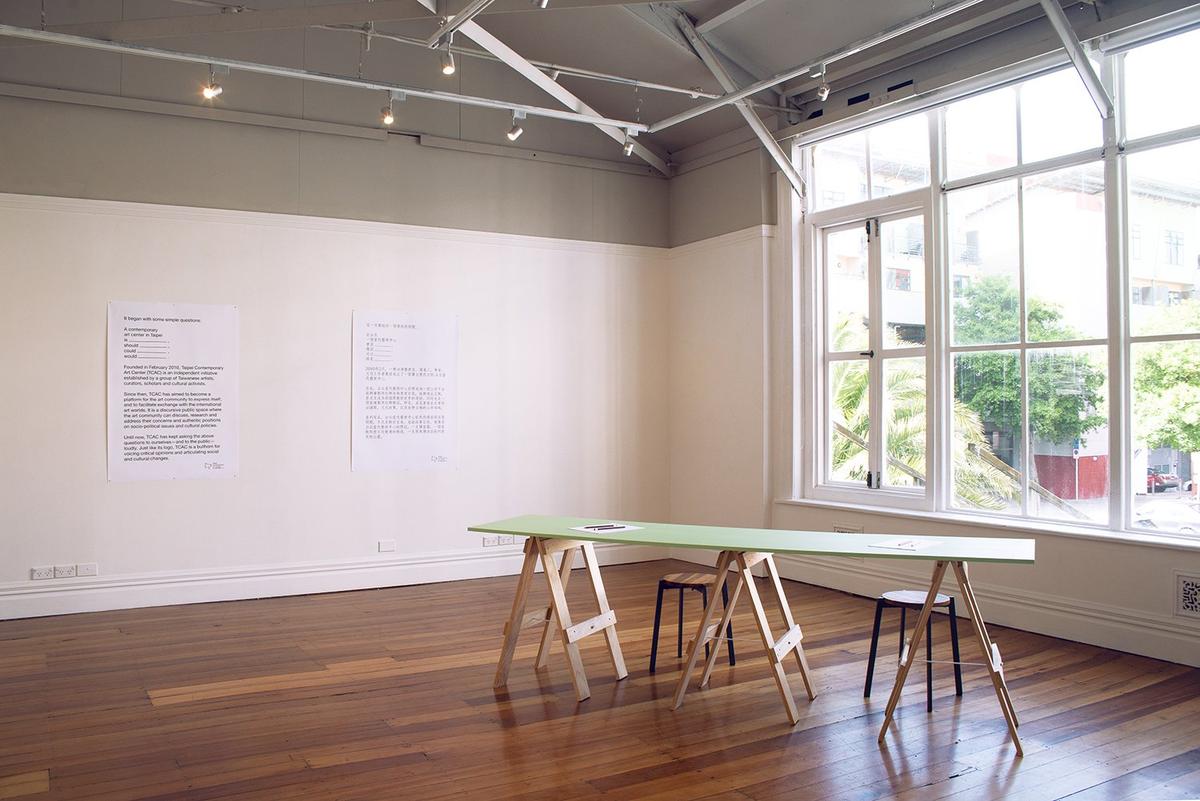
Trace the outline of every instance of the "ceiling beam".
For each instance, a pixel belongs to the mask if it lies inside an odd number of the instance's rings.
[[[680,49],[693,56],[697,55],[694,49],[675,23],[675,15],[682,12],[673,6],[665,3],[651,3],[627,6],[626,10],[656,31]],[[737,82],[742,83],[758,82],[759,77],[710,40],[708,44]],[[784,98],[781,92],[769,88],[762,91],[770,95],[772,105],[782,106]]]
[[[1064,47],[1079,76],[1104,120],[1110,118],[1114,112],[1114,104],[1112,98],[1097,74],[1082,45],[1057,0],[1040,0],[1046,15]]]
[[[699,20],[695,24],[695,29],[699,34],[703,35],[750,10],[766,0],[729,0],[723,9],[704,18]]]
[[[972,14],[949,18],[912,32],[889,43],[887,48],[876,48],[836,62],[827,68],[827,80],[832,84],[846,79],[857,82],[910,66],[1025,23],[1042,16],[1038,0],[985,0]],[[820,83],[820,78],[804,74],[785,83],[781,89],[789,98],[813,89]]]
[[[248,10],[235,14],[215,13],[51,26],[52,31],[94,38],[127,41],[200,35],[292,29],[321,25],[380,23],[430,19],[430,12],[417,0],[376,0],[372,2],[358,1],[254,11]],[[545,13],[566,9],[625,5],[629,0],[554,0],[549,9],[541,12],[527,0],[496,0],[483,14],[527,12]],[[455,0],[440,12],[443,16],[451,9],[459,11],[468,4],[463,0]]]
[[[720,98],[702,104],[650,125],[651,133],[660,131],[729,104],[742,100],[762,90],[771,88],[809,72],[813,69],[853,55],[897,38],[911,31],[978,4],[984,0],[954,0],[877,34],[847,46],[735,91],[729,91]]]
[[[493,0],[472,0],[466,7],[451,17],[446,18],[433,34],[428,37],[425,43],[427,47],[433,48],[438,46],[444,36],[451,35],[463,25],[485,10],[488,6],[492,4]]]
[[[468,20],[459,28],[459,32],[473,41],[575,113],[600,116],[595,110],[532,63],[483,28],[475,20]],[[632,152],[665,176],[669,176],[671,171],[665,157],[633,139]],[[596,124],[597,129],[624,146],[629,136],[637,134],[637,130],[605,124]],[[430,11],[436,8],[436,0],[419,0]]]
[[[743,99],[736,102],[737,109],[792,186],[798,197],[805,198],[805,188],[803,180],[788,154],[754,111],[748,101]],[[738,90],[738,86],[724,68],[716,54],[705,40],[697,31],[686,14],[680,11],[676,19],[678,26],[697,54],[713,74],[726,92],[734,92]]]

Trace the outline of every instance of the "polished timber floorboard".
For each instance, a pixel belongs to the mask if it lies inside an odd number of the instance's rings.
[[[873,698],[861,697],[874,601],[785,581],[816,679],[817,700],[798,699],[802,722],[789,728],[748,611],[733,618],[739,664],[730,670],[721,656],[709,690],[691,692],[678,712],[668,703],[680,667],[675,655],[675,602],[667,595],[657,675],[646,673],[657,577],[687,565],[665,561],[604,568],[630,676],[615,683],[602,637],[582,641],[593,697],[577,705],[560,647],[540,674],[531,668],[539,629],[525,630],[506,690],[490,687],[515,577],[300,597],[181,606],[0,622],[0,799],[460,799],[855,799],[1159,799],[1200,797],[1200,670],[999,627],[991,629],[1003,652],[1026,755],[1015,759],[990,681],[981,667],[964,667],[964,697],[957,699],[949,665],[935,665],[935,712],[926,714],[923,670],[915,668],[885,748],[875,742],[895,668],[897,614],[885,616]],[[577,618],[594,609],[586,581],[576,577],[567,591]],[[934,626],[935,659],[949,659],[948,627],[940,616]],[[699,595],[686,597],[689,629],[697,618]],[[978,652],[960,626],[965,660]],[[547,602],[540,579],[532,602]]]

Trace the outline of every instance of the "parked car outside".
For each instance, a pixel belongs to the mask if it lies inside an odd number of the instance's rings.
[[[1153,468],[1147,468],[1147,493],[1155,493],[1167,489],[1180,487],[1180,479],[1177,475],[1166,472],[1162,472]]]

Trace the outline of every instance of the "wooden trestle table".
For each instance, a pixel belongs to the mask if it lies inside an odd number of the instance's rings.
[[[591,696],[577,643],[585,637],[603,631],[618,681],[628,675],[616,631],[616,616],[606,597],[593,542],[718,550],[712,598],[731,569],[738,575],[721,621],[714,622],[717,604],[709,603],[688,649],[685,666],[674,693],[673,708],[681,707],[704,644],[725,632],[743,589],[749,598],[767,659],[791,725],[800,721],[784,665],[793,656],[809,700],[816,698],[811,673],[802,645],[803,636],[786,599],[773,553],[916,560],[934,562],[929,590],[909,642],[905,646],[877,740],[882,743],[890,725],[947,569],[953,570],[1014,746],[1019,756],[1022,752],[1017,730],[1018,721],[1005,681],[999,648],[990,639],[969,578],[967,563],[1033,564],[1036,543],[1031,539],[919,536],[916,551],[879,546],[902,538],[893,535],[719,527],[529,515],[469,527],[472,532],[526,537],[523,562],[495,676],[495,687],[505,686],[520,632],[531,625],[543,628],[535,667],[545,667],[553,638],[561,640],[579,702]],[[600,613],[575,624],[564,593],[577,551],[581,552]],[[762,562],[786,628],[781,636],[774,635],[750,568]],[[528,593],[540,560],[552,599],[549,608],[525,613]],[[612,523],[635,526],[636,530],[583,532],[577,528]],[[706,687],[717,660],[718,648],[712,648],[698,684]],[[556,566],[555,553],[563,554]]]

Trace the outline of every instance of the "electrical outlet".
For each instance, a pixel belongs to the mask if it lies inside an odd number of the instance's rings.
[[[498,544],[502,546],[514,544],[514,535],[499,535]]]
[[[45,580],[54,578],[55,570],[53,566],[43,566],[39,567],[35,567],[31,569],[31,580]]]
[[[482,538],[482,543],[483,547],[493,547],[499,545],[499,535],[484,535]]]
[[[54,578],[70,578],[76,576],[76,565],[72,564],[67,565],[58,565],[54,566]]]
[[[396,548],[396,544],[395,540],[388,539],[390,540],[379,540],[377,543],[378,552],[383,553],[388,553],[395,552]]]
[[[80,563],[76,565],[76,576],[81,577],[92,577],[98,575],[98,563]]]

